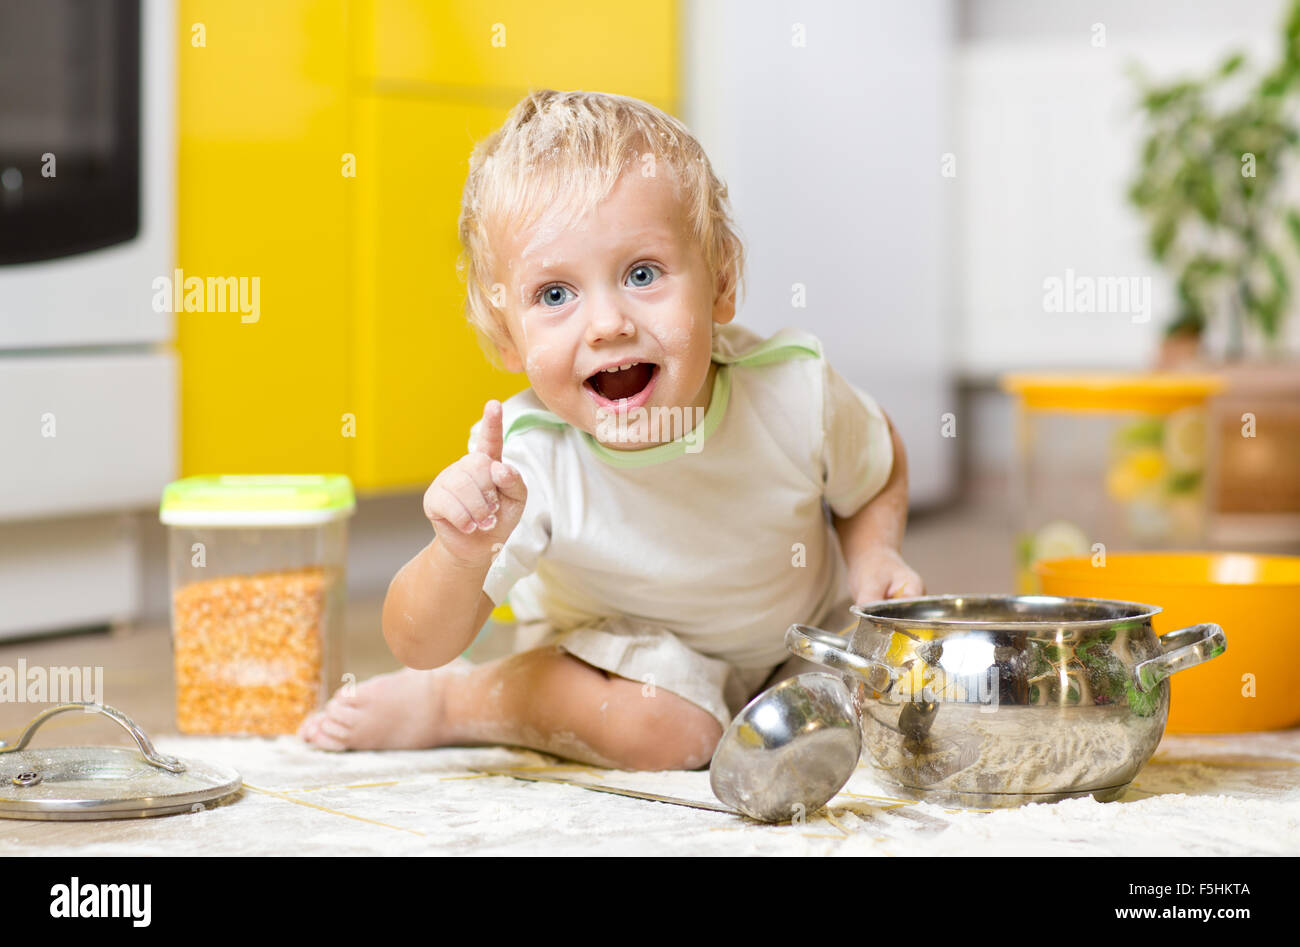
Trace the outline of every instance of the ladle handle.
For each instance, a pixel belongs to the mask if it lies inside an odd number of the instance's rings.
[[[77,710],[104,715],[116,722],[133,737],[145,761],[158,768],[174,773],[185,772],[186,766],[180,760],[158,752],[147,735],[127,716],[111,706],[89,702],[69,702],[45,709],[30,721],[15,745],[0,745],[0,754],[19,751],[25,749],[40,726],[52,717],[62,713]]]
[[[1137,687],[1142,691],[1149,691],[1176,672],[1202,663],[1220,655],[1226,650],[1226,639],[1222,627],[1213,623],[1202,623],[1166,633],[1157,639],[1163,653],[1138,664],[1135,668]]]
[[[838,671],[853,673],[860,677],[875,691],[887,691],[899,675],[897,670],[850,652],[845,638],[815,627],[793,623],[786,633],[785,642],[788,650],[797,656]]]

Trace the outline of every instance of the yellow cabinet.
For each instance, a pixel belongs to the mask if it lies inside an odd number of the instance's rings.
[[[435,86],[427,94],[487,96],[512,100],[529,87],[610,91],[650,100],[670,109],[678,93],[675,52],[679,28],[677,0],[645,0],[635,3],[614,3],[607,0],[494,0],[490,3],[461,0],[359,0],[354,6],[356,74],[391,88],[406,84]]]
[[[464,453],[470,425],[479,418],[486,399],[507,397],[528,385],[525,376],[492,369],[464,316],[464,290],[454,265],[459,248],[456,226],[470,147],[502,122],[507,110],[445,101],[364,96],[356,101],[359,150],[356,182],[355,319],[353,330],[358,418],[366,422],[357,431],[355,473],[359,484],[375,488],[427,483],[438,471]]]
[[[678,0],[625,5],[583,0],[526,3],[508,0],[180,0],[177,30],[179,77],[178,265],[187,277],[258,277],[261,309],[256,322],[243,322],[239,313],[177,313],[182,383],[182,473],[344,471],[362,493],[420,489],[464,450],[468,429],[489,397],[505,398],[526,386],[526,378],[491,368],[464,319],[456,224],[470,152],[530,87],[585,88],[637,96],[673,112],[678,102]]]
[[[340,153],[347,149],[345,0],[184,0],[177,23],[178,99],[177,263],[183,279],[235,277],[258,281],[258,320],[244,323],[241,312],[177,312],[176,321],[181,367],[181,469],[184,476],[212,473],[350,471],[352,450],[341,432],[341,415],[348,409],[352,367],[346,331],[350,238],[346,225],[350,182],[340,175]]]

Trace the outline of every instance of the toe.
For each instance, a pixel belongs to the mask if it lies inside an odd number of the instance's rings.
[[[323,716],[322,712],[316,712],[307,716],[300,725],[297,731],[297,736],[301,739],[310,742],[313,736],[319,728],[319,723]]]
[[[342,744],[348,741],[352,734],[352,728],[345,723],[332,717],[327,716],[321,721],[318,732],[323,737],[331,739]]]
[[[322,720],[333,720],[350,727],[356,724],[364,715],[362,709],[349,703],[332,702],[327,707]]]
[[[318,732],[310,742],[311,745],[319,749],[329,751],[344,751],[350,748],[347,745],[323,732]]]

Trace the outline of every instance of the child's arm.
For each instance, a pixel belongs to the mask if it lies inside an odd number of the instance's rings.
[[[905,450],[899,435],[886,415],[892,439],[893,460],[890,478],[879,492],[851,517],[833,516],[848,570],[850,589],[856,603],[925,594],[921,577],[902,559],[899,552],[907,517],[907,470]]]
[[[406,666],[418,669],[429,669],[447,664],[467,648],[490,615],[495,603],[481,590],[491,560],[479,567],[461,563],[448,556],[436,538],[400,570],[391,582],[384,602],[382,624],[384,636],[393,654]]]
[[[521,518],[528,494],[518,470],[502,461],[502,409],[498,401],[489,401],[485,407],[481,437],[474,450],[442,471],[425,494],[424,508],[436,531],[435,539],[400,570],[388,587],[382,614],[382,631],[393,654],[409,668],[428,669],[446,665],[465,650],[486,621],[495,604],[482,588],[493,559]]]

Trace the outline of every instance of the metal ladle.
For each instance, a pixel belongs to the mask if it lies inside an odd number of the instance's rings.
[[[861,725],[847,685],[835,675],[817,672],[799,675],[773,686],[755,698],[734,718],[720,741],[710,764],[710,784],[718,799],[752,819],[767,822],[781,822],[812,813],[823,806],[845,785],[857,766],[862,748]]]

